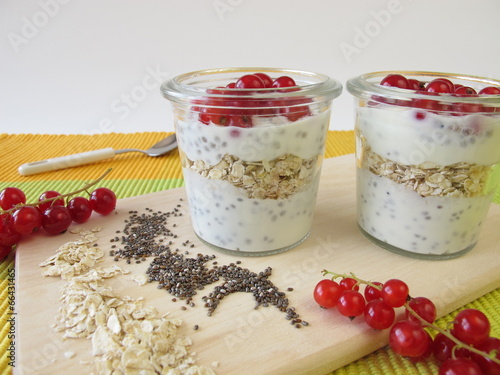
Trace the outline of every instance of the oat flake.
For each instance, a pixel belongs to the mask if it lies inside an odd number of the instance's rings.
[[[97,240],[92,231],[79,231],[82,240],[67,243],[59,248],[56,254],[40,264],[45,276],[59,276],[68,281],[61,290],[60,299],[61,303],[54,328],[62,334],[64,338],[90,338],[97,373],[105,375],[134,374],[150,375],[160,374],[175,375],[179,374],[206,375],[216,374],[210,368],[196,365],[195,353],[190,353],[191,339],[177,334],[178,327],[182,324],[181,320],[168,314],[159,317],[156,309],[151,306],[144,306],[142,297],[136,299],[126,296],[118,296],[109,286],[105,285],[105,280],[129,272],[116,266],[101,269],[92,267],[103,260],[103,252],[97,247],[89,245]],[[71,358],[76,354],[69,351],[64,353],[66,358]]]

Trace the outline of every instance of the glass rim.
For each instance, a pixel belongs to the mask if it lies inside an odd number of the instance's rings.
[[[366,99],[371,99],[375,96],[382,98],[405,100],[422,99],[447,103],[462,103],[495,104],[500,105],[500,95],[479,94],[468,96],[456,96],[449,94],[443,94],[431,95],[423,93],[419,93],[413,90],[404,89],[379,85],[380,80],[389,74],[400,74],[408,78],[413,78],[424,77],[432,79],[439,78],[446,78],[450,80],[459,80],[465,82],[471,83],[471,87],[480,84],[485,86],[496,86],[500,88],[500,80],[479,76],[451,73],[447,73],[428,71],[405,71],[402,70],[398,71],[379,71],[367,73],[349,79],[346,84],[346,88],[349,93],[359,98]]]
[[[258,100],[302,97],[317,98],[317,101],[330,101],[340,96],[343,88],[339,81],[324,74],[307,71],[284,68],[256,67],[234,67],[230,68],[223,68],[209,69],[194,71],[178,75],[173,78],[162,83],[160,89],[163,96],[170,101],[180,103],[189,103],[199,98],[224,99],[241,97],[242,92],[249,93],[244,97]],[[303,77],[310,80],[310,83],[300,84],[294,87],[292,92],[289,88],[275,89],[277,88],[257,89],[238,89],[224,88],[224,93],[208,93],[207,89],[212,88],[216,88],[214,78],[210,79],[212,77],[220,77],[234,73],[238,75],[234,77],[236,79],[245,74],[259,73],[258,72],[269,74],[273,73],[292,76],[292,78]],[[214,82],[214,87],[203,86],[199,83],[204,81],[207,82]]]

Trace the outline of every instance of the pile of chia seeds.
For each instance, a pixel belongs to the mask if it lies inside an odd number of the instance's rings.
[[[257,273],[241,266],[241,261],[224,265],[218,265],[215,255],[204,255],[199,253],[192,257],[188,257],[190,251],[182,251],[178,248],[174,248],[172,239],[178,237],[167,226],[169,218],[183,215],[179,210],[182,204],[178,204],[176,208],[168,212],[157,211],[147,208],[145,213],[140,214],[136,211],[130,211],[123,230],[116,233],[121,235],[110,240],[114,243],[110,254],[116,262],[121,258],[126,260],[129,265],[133,259],[138,264],[150,257],[154,257],[146,272],[149,282],[158,282],[158,288],[164,289],[173,296],[172,301],[179,299],[194,308],[193,297],[208,285],[221,281],[208,295],[202,297],[208,316],[212,315],[224,297],[237,292],[251,293],[256,303],[255,308],[274,306],[284,313],[286,318],[297,328],[309,325],[306,321],[301,320],[294,307],[291,307],[285,293],[279,290],[269,279],[273,271],[269,266],[264,271]],[[187,240],[181,243],[183,247],[193,248],[194,244]]]

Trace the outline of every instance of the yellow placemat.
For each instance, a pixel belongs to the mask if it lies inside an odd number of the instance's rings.
[[[18,174],[17,167],[24,163],[81,152],[110,147],[115,149],[128,148],[146,149],[169,134],[168,133],[152,133],[79,135],[66,135],[0,134],[0,190],[7,186],[16,186],[24,190],[29,201],[35,201],[41,192],[48,190],[55,190],[65,193],[81,187],[87,182],[95,179],[108,169],[113,168],[112,173],[99,185],[112,188],[119,198],[144,194],[182,186],[183,182],[178,153],[174,151],[164,156],[156,158],[137,153],[119,155],[112,159],[80,167],[25,177]],[[395,354],[391,350],[384,348],[336,371],[335,375],[374,374],[432,374],[437,372],[437,367],[431,360],[415,365]],[[9,338],[10,328],[8,321],[9,306],[8,302],[9,272],[14,266],[14,253],[0,264],[0,315],[2,319],[0,325],[0,375],[11,374],[8,355],[11,342]],[[492,334],[498,337],[500,333],[500,289],[497,289],[464,307],[479,308],[488,315],[492,324]],[[325,157],[334,157],[354,153],[354,131],[331,131],[328,135],[326,146]],[[454,317],[457,311],[439,320],[439,324],[443,326]],[[498,190],[496,199],[500,199]]]

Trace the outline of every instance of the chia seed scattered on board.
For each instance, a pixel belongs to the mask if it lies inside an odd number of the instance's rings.
[[[133,259],[138,264],[148,257],[155,256],[146,271],[149,282],[158,282],[158,289],[164,289],[173,296],[172,301],[184,300],[188,306],[194,307],[193,297],[206,286],[222,280],[222,284],[215,286],[209,294],[202,297],[208,316],[212,315],[224,297],[237,292],[252,293],[256,303],[255,308],[274,306],[284,313],[287,320],[297,328],[310,325],[305,321],[299,318],[299,314],[290,305],[285,293],[279,290],[269,279],[273,271],[269,266],[263,271],[256,273],[240,266],[241,261],[237,261],[228,265],[218,265],[215,255],[204,255],[199,253],[192,257],[187,257],[189,252],[180,253],[178,249],[172,250],[173,240],[166,245],[161,237],[178,238],[167,226],[167,219],[171,216],[181,216],[182,212],[179,213],[180,203],[176,208],[169,212],[154,211],[150,208],[146,208],[147,213],[140,214],[136,211],[129,211],[129,217],[125,222],[125,227],[115,233],[122,233],[121,238],[115,237],[109,241],[122,244],[109,253],[117,262],[119,258],[124,258],[129,265]],[[194,247],[194,243],[187,239],[181,245]],[[186,306],[182,306],[181,310],[186,310]]]

